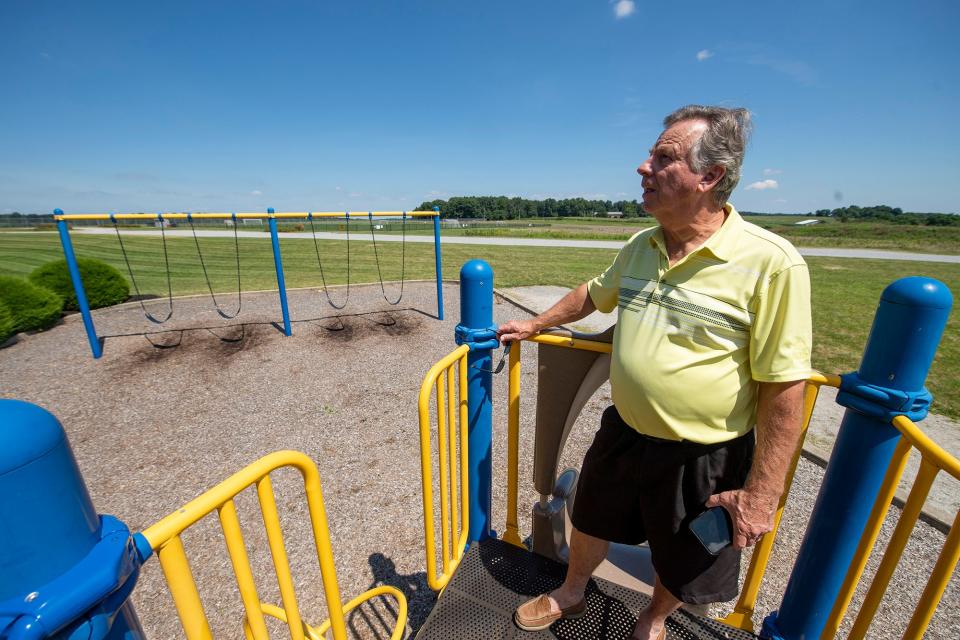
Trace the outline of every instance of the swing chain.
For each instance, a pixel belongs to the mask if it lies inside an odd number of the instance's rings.
[[[238,303],[236,311],[231,314],[229,314],[222,309],[218,303],[212,288],[212,284],[208,275],[191,213],[187,213],[187,220],[190,226],[206,283],[215,307],[219,315],[225,319],[233,319],[240,313],[242,306],[242,296],[239,248],[236,213],[232,214],[234,233],[236,262],[237,280]]]
[[[160,225],[168,288],[168,311],[166,316],[161,319],[153,316],[147,309],[144,304],[142,296],[133,273],[131,264],[124,246],[118,224],[114,214],[110,214],[110,219],[113,224],[124,261],[127,267],[131,282],[133,286],[140,305],[146,318],[150,321],[157,324],[162,324],[171,318],[173,313],[173,307],[172,288],[168,254],[164,230],[164,222],[162,213],[158,213],[157,218],[160,223]]]
[[[346,307],[349,300],[350,292],[350,227],[349,212],[345,212],[346,223],[347,247],[347,281],[346,296],[341,306],[334,303],[329,293],[327,286],[323,267],[318,245],[312,212],[308,212],[307,218],[310,223],[312,235],[320,272],[325,294],[329,304],[335,309],[340,310]]]
[[[371,236],[372,237],[379,282],[382,294],[387,303],[391,305],[396,305],[402,300],[405,280],[405,250],[406,244],[405,237],[407,217],[407,213],[405,210],[402,215],[402,249],[401,268],[400,291],[399,295],[395,301],[391,301],[386,295],[382,275],[375,234],[373,219],[373,211],[368,212]]]

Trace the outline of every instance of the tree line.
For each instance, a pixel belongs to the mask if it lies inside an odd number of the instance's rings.
[[[950,226],[960,226],[960,214],[905,212],[900,208],[881,205],[862,207],[853,205],[847,207],[817,210],[811,214],[820,217],[829,217],[836,218],[843,222],[855,220],[879,220],[901,225]]]
[[[416,210],[429,210],[439,206],[442,218],[479,218],[493,220],[505,220],[521,218],[587,217],[596,216],[603,216],[606,212],[619,211],[626,217],[635,217],[647,215],[636,200],[591,200],[583,198],[532,200],[518,197],[495,196],[464,196],[423,202]]]

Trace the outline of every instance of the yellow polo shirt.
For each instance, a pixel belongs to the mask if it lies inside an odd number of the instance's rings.
[[[613,401],[625,422],[641,433],[660,438],[708,443],[727,441],[751,431],[756,421],[757,383],[795,381],[809,377],[812,338],[809,276],[805,262],[790,242],[743,219],[729,203],[724,225],[701,246],[670,267],[660,226],[637,233],[625,245],[611,266],[587,284],[595,307],[604,312],[620,309],[614,337],[610,378]]]

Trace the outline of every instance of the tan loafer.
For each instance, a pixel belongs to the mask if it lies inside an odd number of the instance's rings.
[[[586,611],[587,607],[585,599],[569,607],[562,609],[558,612],[552,612],[549,597],[545,594],[521,605],[515,612],[514,619],[518,627],[526,631],[537,631],[546,629],[559,619],[573,619],[582,616]]]

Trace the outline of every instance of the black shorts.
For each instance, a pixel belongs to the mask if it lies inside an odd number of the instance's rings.
[[[752,464],[754,445],[753,432],[724,443],[707,445],[685,441],[671,441],[641,435],[623,421],[615,407],[611,405],[603,414],[601,425],[583,462],[572,514],[572,523],[580,532],[609,541],[626,544],[649,542],[654,567],[661,582],[675,597],[686,603],[701,604],[731,600],[737,596],[741,552],[728,546],[716,556],[709,554],[689,530],[689,522],[705,510],[705,503],[712,494],[743,487]]]

